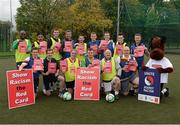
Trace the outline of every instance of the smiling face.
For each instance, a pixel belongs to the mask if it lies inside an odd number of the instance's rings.
[[[53,36],[54,38],[58,38],[59,36],[59,31],[58,30],[54,30],[53,32]]]
[[[88,50],[88,56],[89,58],[93,58],[94,57],[94,53],[92,49]]]
[[[72,50],[71,55],[70,54],[71,59],[75,59],[77,54],[77,51],[76,50]]]
[[[39,50],[37,49],[33,49],[32,52],[32,56],[33,58],[37,58],[39,53]]]
[[[38,37],[38,41],[43,41],[44,40],[44,36],[41,34],[39,34]]]
[[[71,40],[72,38],[72,32],[70,31],[66,31],[65,33],[65,37],[67,40]]]
[[[122,44],[124,41],[124,36],[122,35],[118,35],[117,40],[118,43]]]
[[[91,36],[90,37],[92,41],[96,41],[97,37],[96,33],[91,33]]]
[[[135,43],[139,45],[141,42],[142,38],[140,34],[138,34],[134,36]]]
[[[104,55],[107,60],[111,59],[112,54],[110,50],[107,49],[104,53]]]
[[[26,37],[26,32],[22,30],[21,32],[20,30],[19,36],[20,34],[20,39],[24,40]]]
[[[51,50],[47,50],[47,57],[48,59],[52,59],[53,51],[54,50],[49,49]]]
[[[110,39],[110,33],[106,32],[104,34],[104,39],[107,41],[111,40]]]
[[[123,48],[123,54],[125,57],[129,57],[130,53],[130,48],[126,46],[126,47]]]
[[[80,44],[81,43],[84,43],[84,36],[79,36],[78,40]]]

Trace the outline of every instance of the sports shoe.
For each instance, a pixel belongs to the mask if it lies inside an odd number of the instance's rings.
[[[61,92],[59,92],[58,96],[59,98],[63,98],[63,93]]]
[[[169,96],[169,88],[163,88],[167,91],[164,92],[164,96],[167,97]]]
[[[66,91],[67,90],[61,90],[63,91],[59,91],[58,97],[63,98],[63,96]]]
[[[134,96],[135,92],[134,90],[129,90],[129,95]]]
[[[115,100],[119,100],[119,95],[115,95]]]

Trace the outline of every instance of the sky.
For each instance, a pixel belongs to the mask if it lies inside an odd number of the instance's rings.
[[[5,21],[10,21],[10,0],[0,0],[0,20]],[[16,10],[20,5],[19,0],[11,0],[12,2],[12,10],[13,20],[13,24],[15,24],[15,20]]]

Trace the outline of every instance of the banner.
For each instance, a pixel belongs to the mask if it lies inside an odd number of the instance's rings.
[[[156,69],[147,69],[146,71],[142,71],[140,72],[139,81],[139,85],[138,100],[149,102],[157,104],[161,103],[160,102],[160,75]]]
[[[9,71],[6,72],[7,80],[8,97],[8,101],[9,109],[11,109],[24,106],[35,104],[34,86],[33,77],[33,73],[32,69],[28,69],[30,70],[25,70],[21,71],[17,70]]]
[[[75,87],[74,96],[74,100],[99,100],[100,92],[100,68],[78,68],[76,71]]]

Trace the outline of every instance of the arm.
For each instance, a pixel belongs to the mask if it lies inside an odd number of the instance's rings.
[[[29,39],[28,42],[27,50],[29,50],[26,52],[31,52],[32,48],[32,45]]]
[[[15,51],[17,49],[19,44],[19,40],[17,40],[13,41],[13,43],[12,47]]]
[[[50,49],[52,45],[52,40],[50,38],[47,42],[47,48]]]

